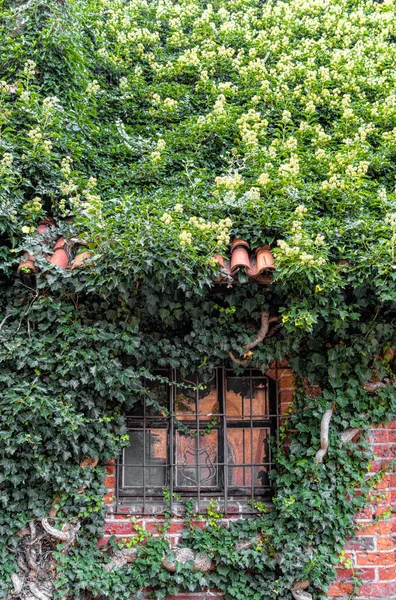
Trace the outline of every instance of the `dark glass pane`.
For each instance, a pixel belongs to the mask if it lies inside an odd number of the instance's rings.
[[[253,419],[269,418],[269,408],[267,386],[267,382],[266,378],[260,377],[227,377],[226,386],[226,413],[227,417],[235,420],[248,419],[252,416]]]
[[[265,485],[263,482],[265,477],[260,473],[268,468],[263,464],[269,462],[268,450],[268,446],[270,432],[267,428],[251,428],[228,428],[227,433],[228,459],[229,471],[228,469],[229,486],[242,487],[258,486]],[[252,467],[248,465],[256,465],[258,466]]]
[[[128,416],[133,417],[144,417],[144,401],[146,404],[146,416],[152,417],[159,416],[166,416],[166,411],[169,407],[168,396],[168,383],[156,380],[147,382],[146,388],[148,393],[142,392],[141,396],[137,398],[133,407],[128,411]]]
[[[201,487],[212,487],[218,485],[218,433],[216,429],[209,433],[198,437],[193,437],[177,432],[176,441],[176,485],[179,487],[198,487],[198,481]],[[191,433],[197,433],[192,430]]]
[[[133,430],[129,432],[130,445],[124,449],[123,460],[123,487],[161,486],[165,485],[166,481],[167,443],[167,430],[153,429],[151,430]],[[144,470],[144,463],[146,466]]]
[[[169,407],[168,400],[168,391],[169,387],[167,383],[158,381],[151,381],[147,387],[149,391],[146,400],[146,416],[165,416],[166,411]]]
[[[202,419],[211,419],[213,414],[219,414],[218,401],[218,397],[216,379],[216,374],[213,373],[212,378],[206,383],[199,382],[197,374],[188,375],[184,378],[178,377],[178,381],[184,385],[178,385],[176,390],[175,407],[175,412],[179,420],[195,420],[198,412]]]
[[[199,389],[198,411],[200,416],[200,420],[211,419],[215,415],[219,413],[218,395],[217,384],[217,380],[216,373],[213,374],[210,380],[204,384],[201,384],[202,389]]]
[[[178,419],[192,419],[196,415],[197,409],[196,405],[197,399],[197,391],[198,379],[196,374],[190,374],[183,378],[178,372],[177,380],[181,385],[177,385],[175,398],[174,409]]]

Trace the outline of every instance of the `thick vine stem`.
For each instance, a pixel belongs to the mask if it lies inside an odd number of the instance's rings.
[[[292,588],[291,592],[294,599],[295,600],[312,600],[312,594],[303,590],[299,589],[293,590]]]
[[[351,441],[356,435],[360,434],[363,430],[363,428],[352,428],[354,429],[349,429],[345,431],[340,434],[340,438],[342,443],[347,443]]]
[[[267,337],[271,337],[280,329],[281,325],[280,323],[269,332],[269,327],[272,322],[275,322],[279,319],[275,316],[270,316],[269,311],[262,311],[261,316],[261,326],[255,340],[244,345],[244,350],[245,348],[247,355],[254,348],[258,345]],[[243,358],[243,359],[236,357],[232,350],[229,350],[228,353],[233,362],[239,366],[247,366],[250,362],[250,358]]]
[[[250,361],[247,359],[241,359],[235,356],[235,355],[231,349],[230,351],[229,349],[228,354],[234,363],[240,366],[246,366],[248,365]]]
[[[318,464],[323,462],[324,457],[328,451],[329,441],[329,427],[330,423],[333,413],[333,408],[329,408],[324,414],[321,421],[321,433],[320,437],[321,443],[321,447],[316,454],[315,458],[315,462]]]
[[[43,517],[41,523],[44,530],[52,537],[61,541],[70,542],[74,540],[76,534],[80,527],[79,523],[74,527],[67,523],[63,526],[62,530],[59,530],[49,524],[48,517]]]
[[[127,564],[132,563],[136,560],[138,553],[136,546],[131,548],[124,548],[119,550],[115,552],[109,563],[104,566],[104,570],[108,572],[113,570],[120,569]]]
[[[261,326],[259,331],[255,340],[245,345],[244,347],[246,350],[250,350],[256,347],[260,343],[264,340],[268,333],[270,320],[270,316],[268,311],[262,311],[261,316]]]
[[[366,382],[363,387],[364,387],[365,391],[369,393],[374,393],[383,388],[386,388],[387,386],[392,384],[391,380],[387,378],[382,381],[374,382],[372,381]]]
[[[172,556],[165,556],[161,562],[162,567],[169,572],[176,572],[177,563],[183,564],[190,561],[194,562],[193,569],[195,571],[199,571],[203,573],[209,572],[213,567],[212,560],[205,554],[196,553],[189,548],[183,547],[178,547],[173,550],[174,559]]]

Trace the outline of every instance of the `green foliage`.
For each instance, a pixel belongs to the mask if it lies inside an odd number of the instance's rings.
[[[395,160],[396,146],[394,1],[300,0],[281,1],[233,0],[170,2],[138,0],[32,0],[27,3],[2,0],[0,20],[0,178],[0,505],[0,596],[5,597],[15,568],[16,533],[56,504],[58,524],[79,518],[83,525],[77,544],[64,556],[58,548],[57,596],[79,598],[85,592],[123,599],[149,585],[158,599],[182,590],[211,586],[224,591],[226,599],[290,597],[290,588],[295,580],[309,579],[314,598],[324,597],[346,538],[353,533],[353,515],[363,504],[376,478],[366,476],[370,457],[366,441],[342,446],[339,433],[350,427],[368,427],[395,417],[395,387],[390,385],[372,396],[362,386],[374,375],[394,381],[395,305]],[[159,565],[167,547],[163,537],[142,539],[137,562],[117,572],[102,570],[109,557],[94,544],[103,527],[104,464],[125,445],[124,413],[144,393],[142,380],[163,365],[209,374],[213,366],[229,361],[228,350],[243,354],[243,344],[252,340],[263,309],[278,317],[283,329],[254,349],[250,364],[265,371],[272,360],[286,357],[299,377],[321,386],[322,396],[311,399],[301,385],[281,437],[291,437],[290,449],[279,448],[273,480],[275,505],[268,513],[257,505],[258,517],[223,527],[213,506],[207,529],[193,528],[189,510],[184,543],[213,556],[217,569],[205,576],[184,565],[172,576]],[[270,242],[277,259],[276,279],[269,290],[250,284],[220,290],[210,285],[218,267],[212,253],[227,251],[231,237],[244,237],[254,247]],[[54,239],[34,232],[38,220],[48,213],[57,219],[57,232],[87,239],[93,262],[72,272],[50,267],[44,254],[52,252]],[[24,250],[34,253],[41,268],[36,291],[14,274]],[[322,466],[315,463],[321,417],[330,405],[334,408],[329,451]],[[100,456],[99,465],[92,470],[79,467],[83,458]],[[251,548],[237,551],[238,540],[258,538]]]

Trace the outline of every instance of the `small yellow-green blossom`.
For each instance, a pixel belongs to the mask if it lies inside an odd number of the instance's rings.
[[[39,127],[38,127],[31,129],[28,133],[28,135],[35,145],[36,145],[42,140],[43,136],[43,134]]]
[[[34,76],[35,74],[36,66],[37,66],[35,62],[32,60],[29,59],[25,62],[24,67],[24,73],[29,76]]]
[[[268,173],[262,173],[259,177],[258,176],[257,183],[262,186],[266,186],[271,180],[271,179]]]
[[[222,187],[229,190],[235,190],[243,185],[244,181],[241,174],[237,172],[235,172],[228,175],[223,176],[219,176],[215,178],[215,182],[217,187]]]
[[[172,223],[172,215],[167,212],[165,212],[161,217],[161,219],[160,219],[164,224],[169,225]]]
[[[0,162],[1,168],[4,169],[8,169],[12,166],[13,162],[13,156],[11,153],[7,152],[5,152]]]
[[[86,91],[87,95],[94,95],[99,92],[101,88],[96,79],[95,79],[87,85]]]
[[[184,230],[180,233],[179,237],[180,245],[182,246],[191,245],[192,243],[192,236],[191,232]]]

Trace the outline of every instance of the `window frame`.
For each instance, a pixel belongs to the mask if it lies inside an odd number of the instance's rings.
[[[255,369],[248,369],[237,375],[233,370],[221,366],[214,369],[219,410],[217,418],[218,422],[212,429],[218,431],[217,458],[215,463],[218,475],[218,482],[216,486],[200,486],[198,476],[198,486],[176,486],[177,470],[178,466],[176,454],[176,439],[178,432],[175,422],[176,417],[175,406],[178,373],[176,369],[158,370],[157,374],[170,379],[171,385],[166,385],[169,416],[158,416],[154,417],[147,415],[147,401],[143,400],[143,416],[126,415],[128,431],[137,430],[157,430],[165,431],[167,445],[166,462],[163,466],[165,470],[165,484],[161,486],[148,487],[145,483],[147,465],[144,458],[143,465],[136,465],[141,467],[143,475],[143,486],[134,488],[126,486],[124,482],[125,448],[116,464],[116,511],[121,506],[134,506],[139,514],[145,514],[147,506],[152,504],[160,506],[164,504],[163,496],[160,492],[164,486],[169,489],[172,509],[175,494],[183,498],[191,498],[197,501],[197,513],[208,498],[215,498],[223,501],[226,510],[228,502],[235,501],[259,500],[263,501],[270,500],[272,493],[271,483],[259,486],[254,486],[253,469],[257,466],[266,466],[269,474],[273,466],[271,441],[268,438],[268,454],[264,463],[247,462],[243,464],[237,464],[251,469],[251,485],[242,487],[228,485],[230,463],[223,458],[228,455],[228,445],[227,433],[228,429],[242,428],[251,432],[256,428],[267,429],[271,438],[277,437],[279,428],[278,396],[276,382],[268,376]],[[252,413],[248,419],[231,419],[227,416],[226,397],[227,375],[236,378],[250,377],[250,386],[254,377],[266,380],[269,414],[267,419],[254,419]],[[198,405],[199,391],[197,389],[195,414],[192,420],[182,419],[183,427],[194,430],[205,429],[208,423],[201,420]],[[146,454],[144,433],[143,454]]]

